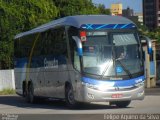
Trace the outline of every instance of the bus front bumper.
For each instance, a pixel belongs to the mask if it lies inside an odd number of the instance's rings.
[[[112,89],[105,90],[105,91],[93,89],[94,88],[90,88],[86,86],[82,85],[78,90],[75,95],[75,99],[80,102],[103,102],[118,101],[122,101],[139,100],[143,100],[144,98],[144,85],[142,85],[138,87],[131,89],[127,90],[129,89],[122,89],[124,90],[114,88],[114,89],[110,90]]]

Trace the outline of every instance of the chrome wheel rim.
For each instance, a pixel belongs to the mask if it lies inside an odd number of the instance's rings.
[[[74,104],[75,103],[74,96],[74,95],[71,89],[68,91],[68,100],[70,104]]]

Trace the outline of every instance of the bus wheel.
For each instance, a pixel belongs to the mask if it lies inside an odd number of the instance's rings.
[[[34,103],[35,102],[34,93],[34,88],[32,82],[30,85],[29,83],[28,92],[28,96],[27,94],[28,100],[29,103]]]
[[[121,108],[125,108],[132,102],[130,101],[117,101],[112,104],[114,104],[118,107]]]
[[[76,102],[74,98],[73,87],[72,89],[71,85],[67,85],[69,86],[66,86],[65,92],[65,96],[66,102],[68,107],[72,109],[76,107]]]
[[[22,96],[25,98],[27,94],[26,90],[26,86],[24,81],[22,87],[23,88],[23,92]]]

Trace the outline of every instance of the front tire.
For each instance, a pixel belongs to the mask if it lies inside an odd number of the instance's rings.
[[[65,96],[67,107],[70,107],[68,108],[72,109],[77,107],[77,103],[74,97],[74,94],[73,89],[71,85],[67,85],[69,86],[66,86],[65,91]]]

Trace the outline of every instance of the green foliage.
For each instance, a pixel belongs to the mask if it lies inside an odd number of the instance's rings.
[[[140,34],[145,35],[154,40],[157,40],[160,44],[160,29],[156,29],[152,31],[149,31],[149,30],[146,26],[142,25],[144,26],[139,26],[139,30]]]
[[[13,50],[14,52],[13,45],[13,39],[16,34],[22,32],[29,30],[39,25],[47,22],[56,17],[58,12],[57,9],[52,0],[8,0],[1,0],[0,3],[0,69],[5,69],[12,68],[13,66]]]
[[[5,89],[1,91],[0,90],[0,95],[9,95],[17,93],[14,91],[16,90],[11,89]]]
[[[0,69],[6,69],[13,68],[13,61],[14,45],[13,39],[16,34],[22,32],[29,30],[54,19],[59,18],[66,16],[72,15],[93,14],[110,14],[110,11],[105,9],[105,5],[101,5],[95,6],[92,2],[92,0],[0,0]]]
[[[100,13],[103,14],[107,14],[107,15],[111,14],[109,9],[106,9],[104,5],[103,4],[99,4],[98,7]]]
[[[59,11],[58,17],[61,17],[73,15],[81,15],[96,14],[100,14],[99,8],[98,8],[95,6],[94,5],[91,0],[52,0],[54,1],[56,6],[58,7]]]

